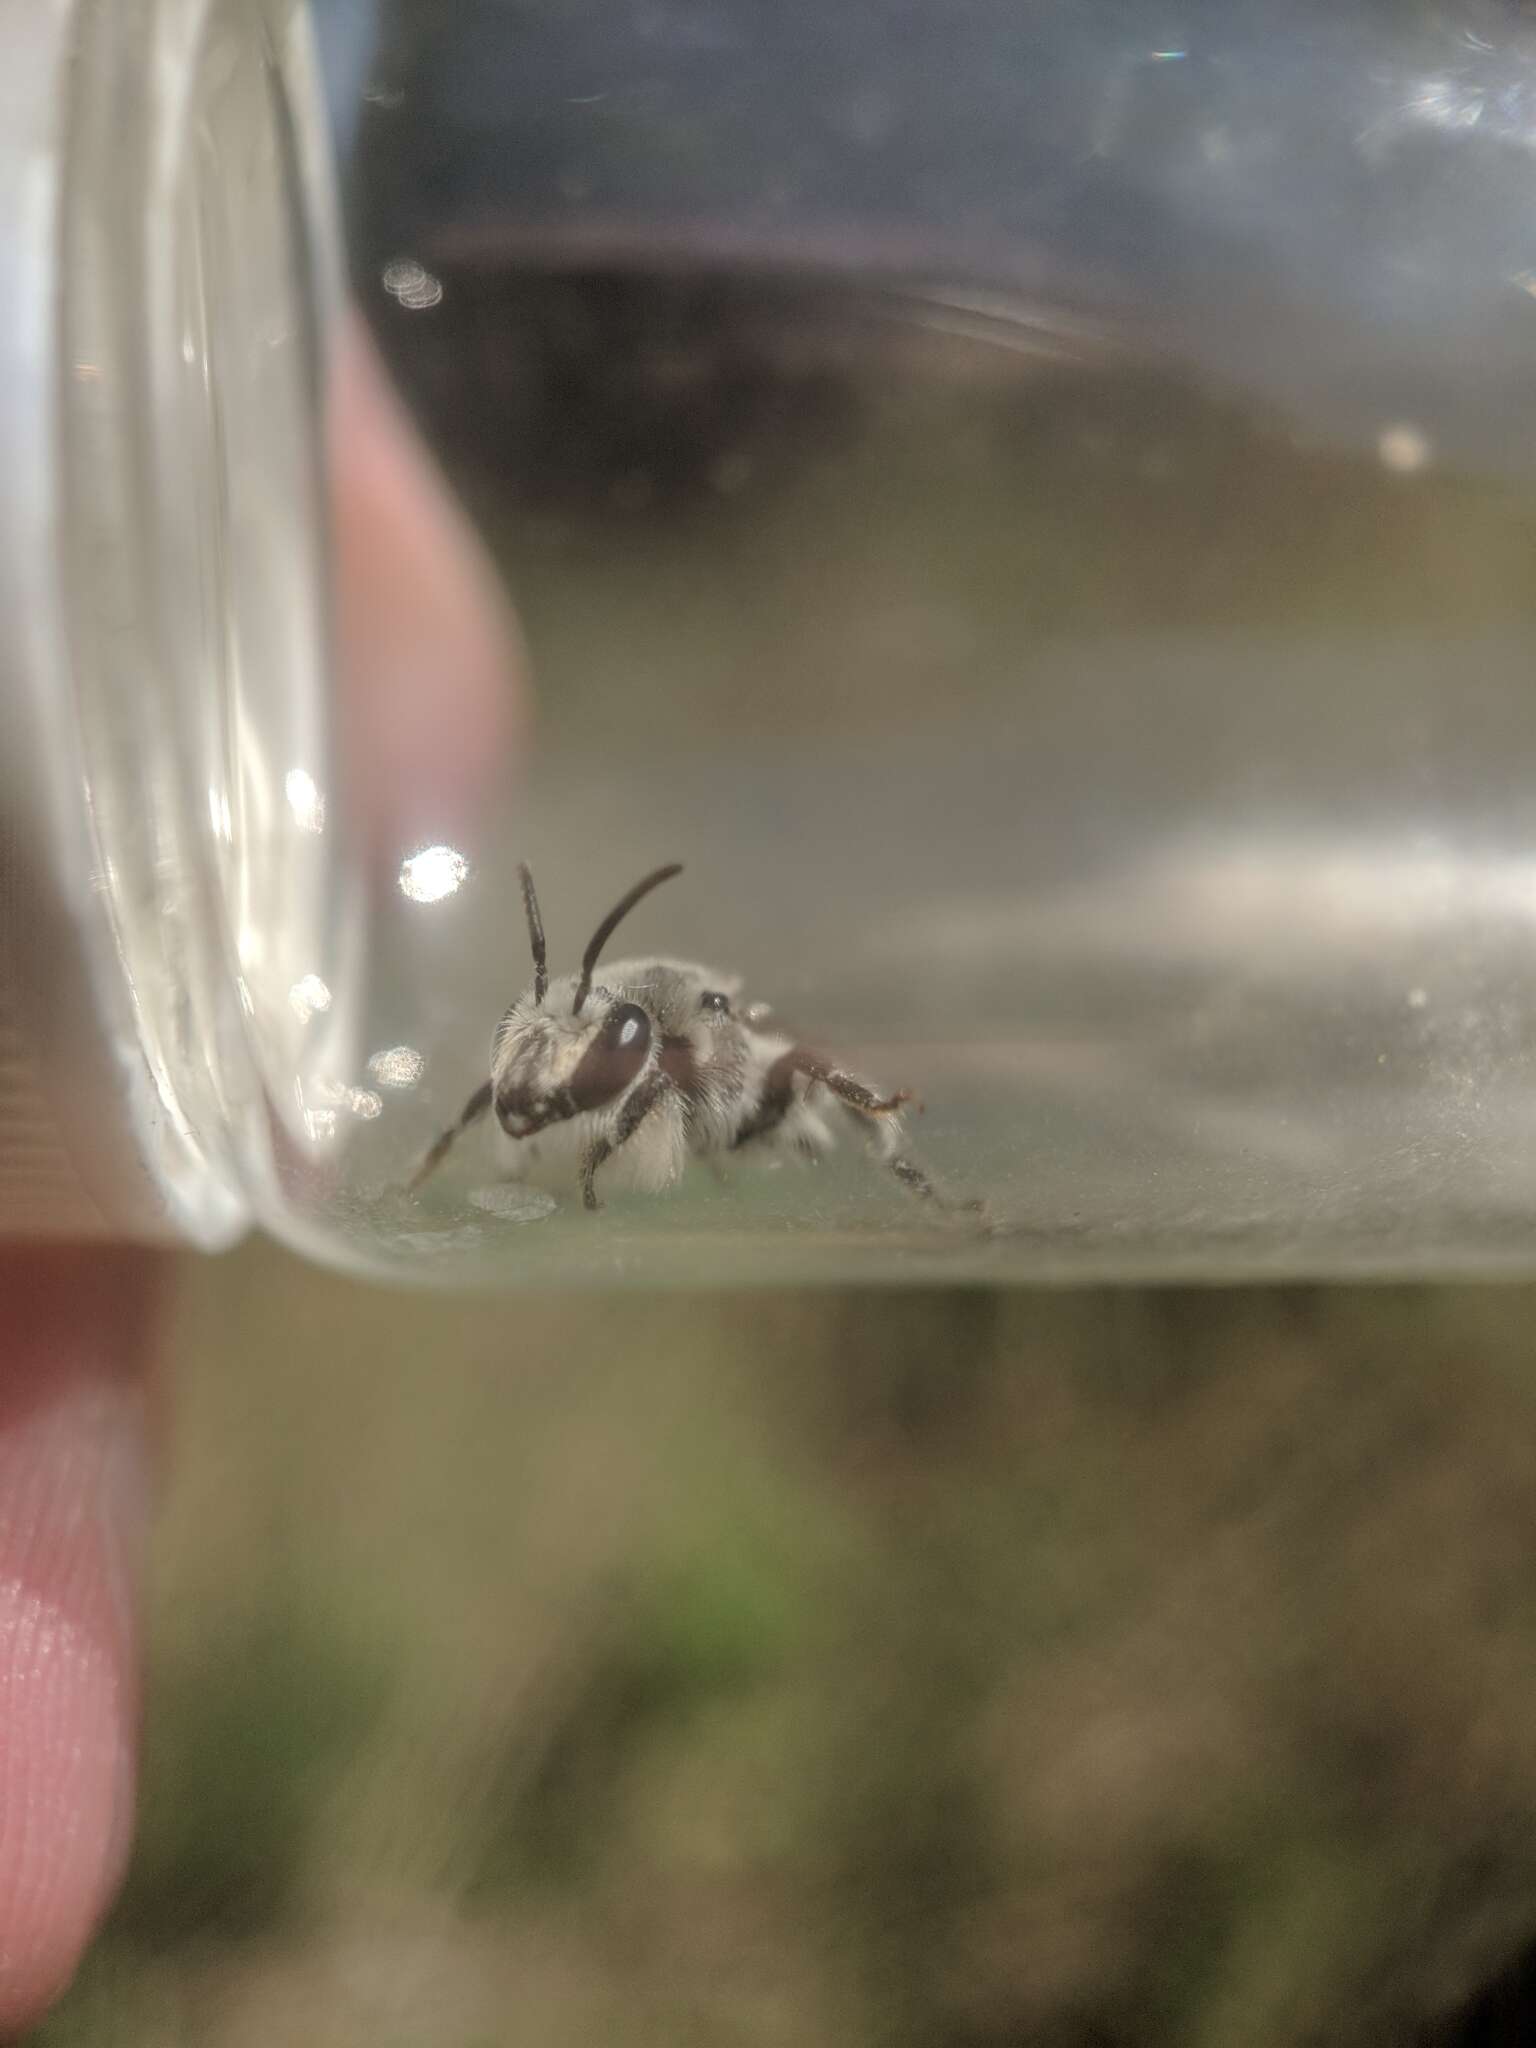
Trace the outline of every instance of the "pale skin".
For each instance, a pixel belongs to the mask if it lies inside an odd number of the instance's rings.
[[[121,1877],[131,1844],[138,1720],[141,1567],[159,1435],[152,1375],[166,1262],[153,1254],[95,1248],[0,1245],[0,2039],[34,2024],[69,1980]],[[471,805],[520,739],[524,699],[518,643],[491,570],[386,382],[356,318],[340,337],[333,388],[331,465],[339,650],[359,796],[381,850],[410,837],[418,817],[434,829]]]

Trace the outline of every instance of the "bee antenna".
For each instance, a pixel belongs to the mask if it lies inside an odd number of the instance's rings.
[[[682,872],[681,863],[671,863],[652,872],[631,888],[600,923],[588,944],[583,956],[581,974],[573,1006],[573,1014],[580,1014],[590,989],[593,972],[603,948],[622,919],[653,889]]]
[[[528,927],[530,945],[535,973],[534,994],[536,1005],[541,1005],[545,997],[548,981],[545,935],[540,910],[530,869],[526,863],[520,863],[518,867]]]

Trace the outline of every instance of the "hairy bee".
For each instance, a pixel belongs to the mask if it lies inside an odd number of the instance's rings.
[[[904,1149],[902,1109],[912,1098],[904,1091],[887,1095],[776,1029],[763,1006],[742,1006],[739,979],[666,957],[624,961],[594,978],[601,952],[621,920],[652,890],[682,871],[671,863],[642,878],[602,919],[584,951],[579,972],[550,980],[541,915],[529,868],[519,868],[534,969],[533,983],[504,1014],[493,1039],[489,1076],[430,1149],[409,1184],[413,1191],[437,1168],[459,1135],[492,1109],[510,1145],[504,1164],[509,1178],[560,1193],[579,1191],[587,1210],[599,1209],[598,1175],[606,1188],[657,1192],[677,1181],[690,1159],[716,1162],[749,1149],[779,1151],[814,1161],[835,1147],[833,1126],[840,1117],[857,1126],[879,1161],[916,1195],[939,1201],[929,1177]]]

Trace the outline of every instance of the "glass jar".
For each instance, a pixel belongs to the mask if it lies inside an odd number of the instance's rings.
[[[339,279],[327,160],[305,12],[280,0],[78,0],[78,5],[7,10],[0,118],[0,208],[8,287],[0,334],[0,444],[5,450],[0,594],[6,625],[5,743],[0,758],[0,1222],[4,1233],[89,1233],[227,1243],[257,1217],[307,1236],[290,1189],[324,1173],[333,1076],[350,1070],[362,952],[352,903],[358,878],[333,761],[319,427],[325,338]]]
[[[2,419],[12,479],[1,573],[25,682],[0,805],[23,914],[6,913],[10,1227],[99,1225],[224,1241],[252,1217],[326,1259],[397,1277],[526,1283],[1416,1275],[1529,1270],[1535,1218],[1536,699],[1531,691],[1536,249],[1528,246],[1536,45],[1508,15],[1189,3],[1174,38],[1118,4],[829,10],[716,0],[626,14],[466,6],[413,42],[411,9],[370,90],[357,189],[355,276],[391,361],[511,578],[532,655],[541,729],[481,814],[369,864],[350,829],[329,730],[315,425],[330,243],[301,23],[280,7],[79,9],[68,91],[17,104],[0,219],[22,223]],[[703,961],[881,1090],[912,1092],[901,1153],[943,1196],[924,1202],[832,1102],[843,1145],[822,1163],[722,1144],[663,1191],[612,1191],[600,1213],[529,1183],[519,1147],[486,1112],[415,1187],[428,1147],[483,1098],[499,1019],[532,978],[518,862],[535,872],[557,975],[629,883],[674,860],[686,871],[632,911],[614,951]]]

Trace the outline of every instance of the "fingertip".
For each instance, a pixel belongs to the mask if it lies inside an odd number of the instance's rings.
[[[500,579],[467,516],[454,499],[389,380],[361,317],[353,312],[342,325],[336,352],[329,437],[338,652],[351,759],[356,763],[361,810],[376,840],[392,844],[455,824],[493,791],[526,738],[529,704],[521,637]]]
[[[0,2038],[9,2039],[40,2018],[69,1984],[121,1880],[131,1835],[134,1769],[132,1685],[116,1658],[63,1608],[46,1598],[9,1585],[0,1591],[0,1750]]]
[[[28,1252],[0,1249],[0,2035],[9,2037],[38,2019],[70,1979],[120,1880],[130,1844],[138,1708],[137,1598],[148,1498],[144,1366],[157,1263],[142,1256],[94,1251]]]

